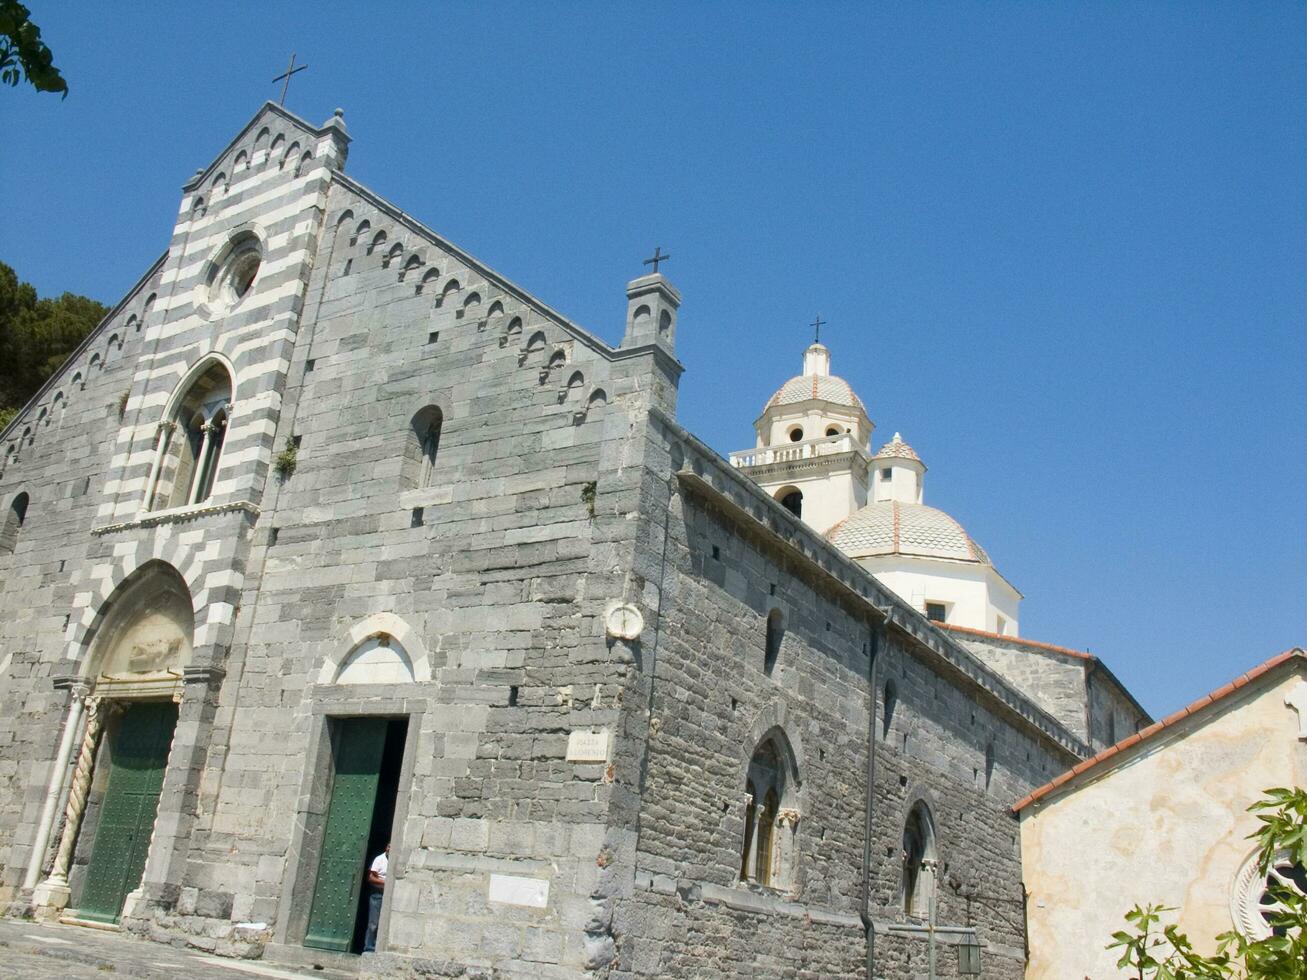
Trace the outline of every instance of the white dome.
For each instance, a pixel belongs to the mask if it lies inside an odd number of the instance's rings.
[[[766,408],[797,403],[813,399],[817,399],[855,408],[865,411],[863,404],[853,391],[849,383],[840,377],[828,375],[800,375],[790,379],[769,399]]]
[[[956,520],[942,511],[925,505],[890,500],[868,504],[829,530],[825,537],[853,559],[884,555],[902,555],[940,558],[991,565],[989,557]]]

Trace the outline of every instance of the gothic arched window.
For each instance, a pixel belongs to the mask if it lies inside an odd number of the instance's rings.
[[[906,915],[924,919],[929,915],[931,902],[935,894],[935,883],[937,856],[934,826],[929,809],[923,801],[918,801],[913,807],[906,822],[903,837],[903,875],[902,886],[903,908]]]
[[[193,375],[181,398],[176,398],[169,417],[160,425],[156,438],[155,460],[147,483],[145,510],[156,510],[197,504],[208,500],[214,489],[232,408],[233,385],[230,373],[222,362],[213,359],[198,375]]]
[[[746,775],[745,821],[741,857],[741,880],[776,889],[793,889],[796,882],[795,864],[798,817],[797,798],[799,779],[793,753],[783,731],[778,728],[768,733],[759,743],[751,758]]]

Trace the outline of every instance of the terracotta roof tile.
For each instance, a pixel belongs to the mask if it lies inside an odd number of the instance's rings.
[[[1017,812],[1044,797],[1068,781],[1161,732],[1219,702],[1226,697],[1283,664],[1295,659],[1307,661],[1307,652],[1298,646],[1281,653],[1240,675],[1230,682],[1159,721],[1101,751],[1028,794],[1012,806],[1012,811]]]
[[[998,639],[1017,644],[1050,651],[1089,661],[1098,661],[1097,657],[1090,653],[1043,642],[1025,639],[1020,637],[1010,636],[989,631],[943,623],[935,623],[937,627],[960,633]]]

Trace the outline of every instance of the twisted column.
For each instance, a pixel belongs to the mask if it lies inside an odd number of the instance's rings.
[[[86,700],[86,724],[66,807],[63,832],[50,877],[53,883],[66,885],[68,872],[90,785],[95,753],[103,723],[102,698],[89,696]]]
[[[56,910],[64,908],[70,896],[68,874],[90,786],[94,765],[94,758],[105,715],[102,698],[90,697],[85,699],[86,723],[66,806],[64,824],[58,850],[49,876],[33,891],[33,905]]]

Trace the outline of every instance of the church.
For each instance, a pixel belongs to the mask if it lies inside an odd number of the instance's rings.
[[[1020,637],[1020,593],[956,519],[924,503],[925,462],[900,436],[876,441],[869,411],[816,342],[756,418],[754,447],[723,458],[677,422],[679,292],[658,265],[626,284],[626,323],[591,333],[345,174],[350,139],[342,112],[315,126],[271,102],[183,187],[169,246],[0,436],[0,894],[7,915],[63,920],[231,956],[374,975],[521,978],[786,977],[1023,976],[1027,958],[1021,836],[1012,802],[1152,720],[1097,657]],[[369,912],[368,862],[390,846],[375,949],[362,954]]]

